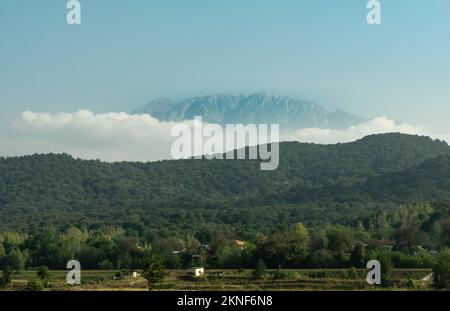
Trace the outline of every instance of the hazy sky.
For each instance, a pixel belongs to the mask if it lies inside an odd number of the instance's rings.
[[[231,92],[236,93],[267,92],[315,101],[328,109],[341,108],[368,117],[382,115],[435,130],[450,131],[450,0],[382,0],[382,26],[371,26],[366,23],[366,0],[331,1],[327,0],[163,0],[82,0],[82,25],[69,27],[66,22],[66,0],[0,0],[0,120],[4,123],[19,117],[24,110],[43,112],[72,112],[84,107],[94,112],[131,111],[157,97],[179,99],[191,96]]]

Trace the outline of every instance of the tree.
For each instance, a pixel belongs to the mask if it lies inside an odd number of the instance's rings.
[[[13,271],[11,269],[7,268],[5,269],[4,269],[0,278],[0,288],[4,288],[11,282],[12,278]]]
[[[0,238],[0,263],[4,255],[5,257],[6,253],[6,252],[3,244],[1,240]]]
[[[288,268],[297,268],[301,266],[307,256],[309,237],[308,231],[304,225],[300,223],[296,223],[292,228],[288,229],[283,228],[282,230],[273,232],[269,238],[261,242],[260,247],[258,248],[256,256],[264,261],[270,268],[281,266]]]
[[[445,219],[447,220],[442,221],[441,226],[441,240],[443,245],[450,247],[450,219]]]
[[[199,265],[200,267],[204,267],[206,266],[207,254],[206,249],[202,247],[201,248],[199,252],[199,256],[198,259]]]
[[[61,244],[60,248],[61,256],[64,261],[67,261],[75,257],[81,250],[83,245],[86,241],[88,237],[88,234],[85,230],[84,232],[75,227],[70,227],[65,234],[61,235]]]
[[[350,264],[355,267],[358,268],[364,268],[365,264],[365,248],[363,243],[357,243],[351,253],[350,258]]]
[[[31,266],[37,267],[35,266],[47,265],[53,267],[57,267],[59,262],[59,246],[58,235],[55,229],[51,228],[46,228],[41,232],[28,238],[24,243],[25,248],[29,250],[31,261]]]
[[[307,245],[309,240],[309,232],[307,228],[301,223],[296,223],[293,227],[292,232],[291,234],[296,238],[294,239],[304,247],[306,248]]]
[[[165,271],[164,266],[163,266],[159,257],[153,254],[151,254],[146,258],[144,259],[143,266],[143,270],[142,277],[143,277],[147,280],[147,284],[150,291],[151,290],[153,289],[154,285],[160,282],[164,279],[165,275]]]
[[[441,289],[450,287],[450,250],[448,249],[439,255],[433,268],[433,287],[438,288],[436,289]]]
[[[417,225],[412,225],[412,226],[401,228],[396,231],[394,235],[395,239],[395,249],[401,251],[409,253],[413,252],[415,246],[419,246],[426,240],[426,236],[420,229]]]
[[[50,278],[50,275],[48,267],[44,266],[40,266],[37,272],[37,276],[42,282],[44,287],[48,287],[48,283]]]
[[[309,242],[309,246],[312,252],[313,251],[321,251],[328,248],[328,239],[326,233],[323,229],[317,231],[312,234]]]
[[[219,246],[217,249],[215,254],[217,259],[217,266],[221,267],[222,268],[237,268],[241,266],[241,255],[242,251],[238,245],[227,243],[227,244]]]
[[[386,253],[384,253],[379,256],[379,260],[381,267],[381,282],[383,287],[389,287],[391,284],[391,276],[393,268],[392,260],[390,255]]]
[[[1,259],[0,266],[3,267],[8,267],[12,269],[19,270],[23,269],[25,264],[25,261],[23,253],[18,249],[17,250],[16,248],[12,250]]]
[[[258,279],[262,279],[265,277],[266,273],[266,268],[263,260],[261,259],[259,259],[256,264],[255,268],[252,273],[253,278]]]
[[[329,241],[328,246],[330,250],[336,252],[334,253],[340,254],[343,258],[345,253],[349,253],[352,248],[353,240],[353,235],[352,231],[348,228],[340,226],[335,226],[337,227],[332,227],[328,230],[327,234]]]

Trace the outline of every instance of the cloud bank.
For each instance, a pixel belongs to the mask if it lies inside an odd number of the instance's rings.
[[[38,113],[27,111],[22,114],[22,119],[15,123],[14,128],[9,134],[10,138],[6,138],[2,143],[4,151],[9,155],[40,153],[68,153],[75,157],[86,159],[98,159],[109,162],[118,161],[153,161],[165,159],[170,159],[170,147],[173,140],[171,136],[171,129],[175,123],[167,122],[161,122],[149,115],[132,115],[125,113],[112,113],[96,114],[87,110],[80,110],[74,113],[58,113],[54,114]]]
[[[88,110],[80,110],[74,113],[60,113],[52,114],[27,111],[22,114],[22,118],[11,127],[2,130],[0,137],[0,156],[6,156],[27,155],[37,153],[68,153],[75,157],[86,159],[98,159],[109,162],[118,161],[153,161],[171,159],[171,147],[176,137],[171,137],[171,131],[176,122],[162,122],[147,114],[139,115],[132,115],[125,113],[110,113],[96,114]],[[342,130],[312,128],[300,129],[288,132],[281,135],[280,141],[294,141],[325,144],[343,143],[354,141],[368,135],[395,132],[431,136],[449,141],[450,136],[434,135],[422,128],[396,122],[385,117],[378,117],[367,122]],[[181,122],[192,126],[194,121]]]
[[[286,138],[289,140],[312,143],[323,144],[330,144],[351,142],[372,134],[380,134],[396,132],[405,134],[430,136],[430,134],[424,129],[404,123],[399,123],[389,119],[385,116],[381,116],[360,124],[348,128],[343,130],[324,129],[316,128],[309,128],[296,130],[288,134]]]

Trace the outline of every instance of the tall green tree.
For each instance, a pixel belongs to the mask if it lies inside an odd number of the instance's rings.
[[[441,238],[442,244],[448,247],[450,247],[450,219],[445,219],[447,220],[442,221],[441,226]]]
[[[350,256],[350,263],[353,267],[360,268],[364,268],[366,263],[365,262],[365,248],[363,243],[357,243],[353,249]]]
[[[31,262],[29,263],[32,267],[43,266],[41,265],[52,266],[58,266],[60,263],[60,247],[59,238],[57,233],[55,229],[51,228],[47,228],[42,231],[30,237],[24,242],[24,246],[28,249],[31,257]]]
[[[259,259],[256,264],[255,268],[252,273],[253,278],[258,279],[264,279],[266,275],[266,268],[263,260],[261,259]]]
[[[309,248],[313,251],[321,251],[327,249],[328,245],[328,238],[326,234],[325,230],[321,229],[312,233],[309,242]]]
[[[439,255],[433,268],[433,287],[439,289],[450,288],[450,249],[447,249]]]
[[[391,255],[387,253],[383,253],[379,256],[379,260],[381,267],[381,282],[383,287],[387,287],[391,286],[391,281],[392,271],[394,267],[392,261]]]
[[[8,267],[15,270],[20,270],[24,268],[25,264],[25,257],[23,253],[17,248],[15,248],[1,258],[0,259],[0,267],[4,268]]]
[[[151,254],[145,258],[143,264],[143,268],[142,277],[146,279],[148,287],[150,291],[154,289],[155,285],[163,280],[165,276],[165,269],[159,257],[153,254]]]

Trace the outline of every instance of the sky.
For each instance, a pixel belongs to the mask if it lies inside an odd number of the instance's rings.
[[[14,136],[14,123],[28,124],[23,112],[55,114],[60,112],[71,113],[86,109],[97,115],[113,112],[130,112],[156,98],[184,99],[188,97],[225,93],[242,93],[265,92],[313,101],[330,110],[341,108],[370,119],[380,116],[401,121],[429,132],[447,135],[450,129],[450,0],[382,0],[382,25],[370,25],[366,23],[367,0],[330,1],[326,0],[158,0],[81,0],[82,25],[67,25],[66,20],[66,0],[0,0],[0,123],[0,139],[7,140]],[[11,154],[5,142],[2,153]]]

